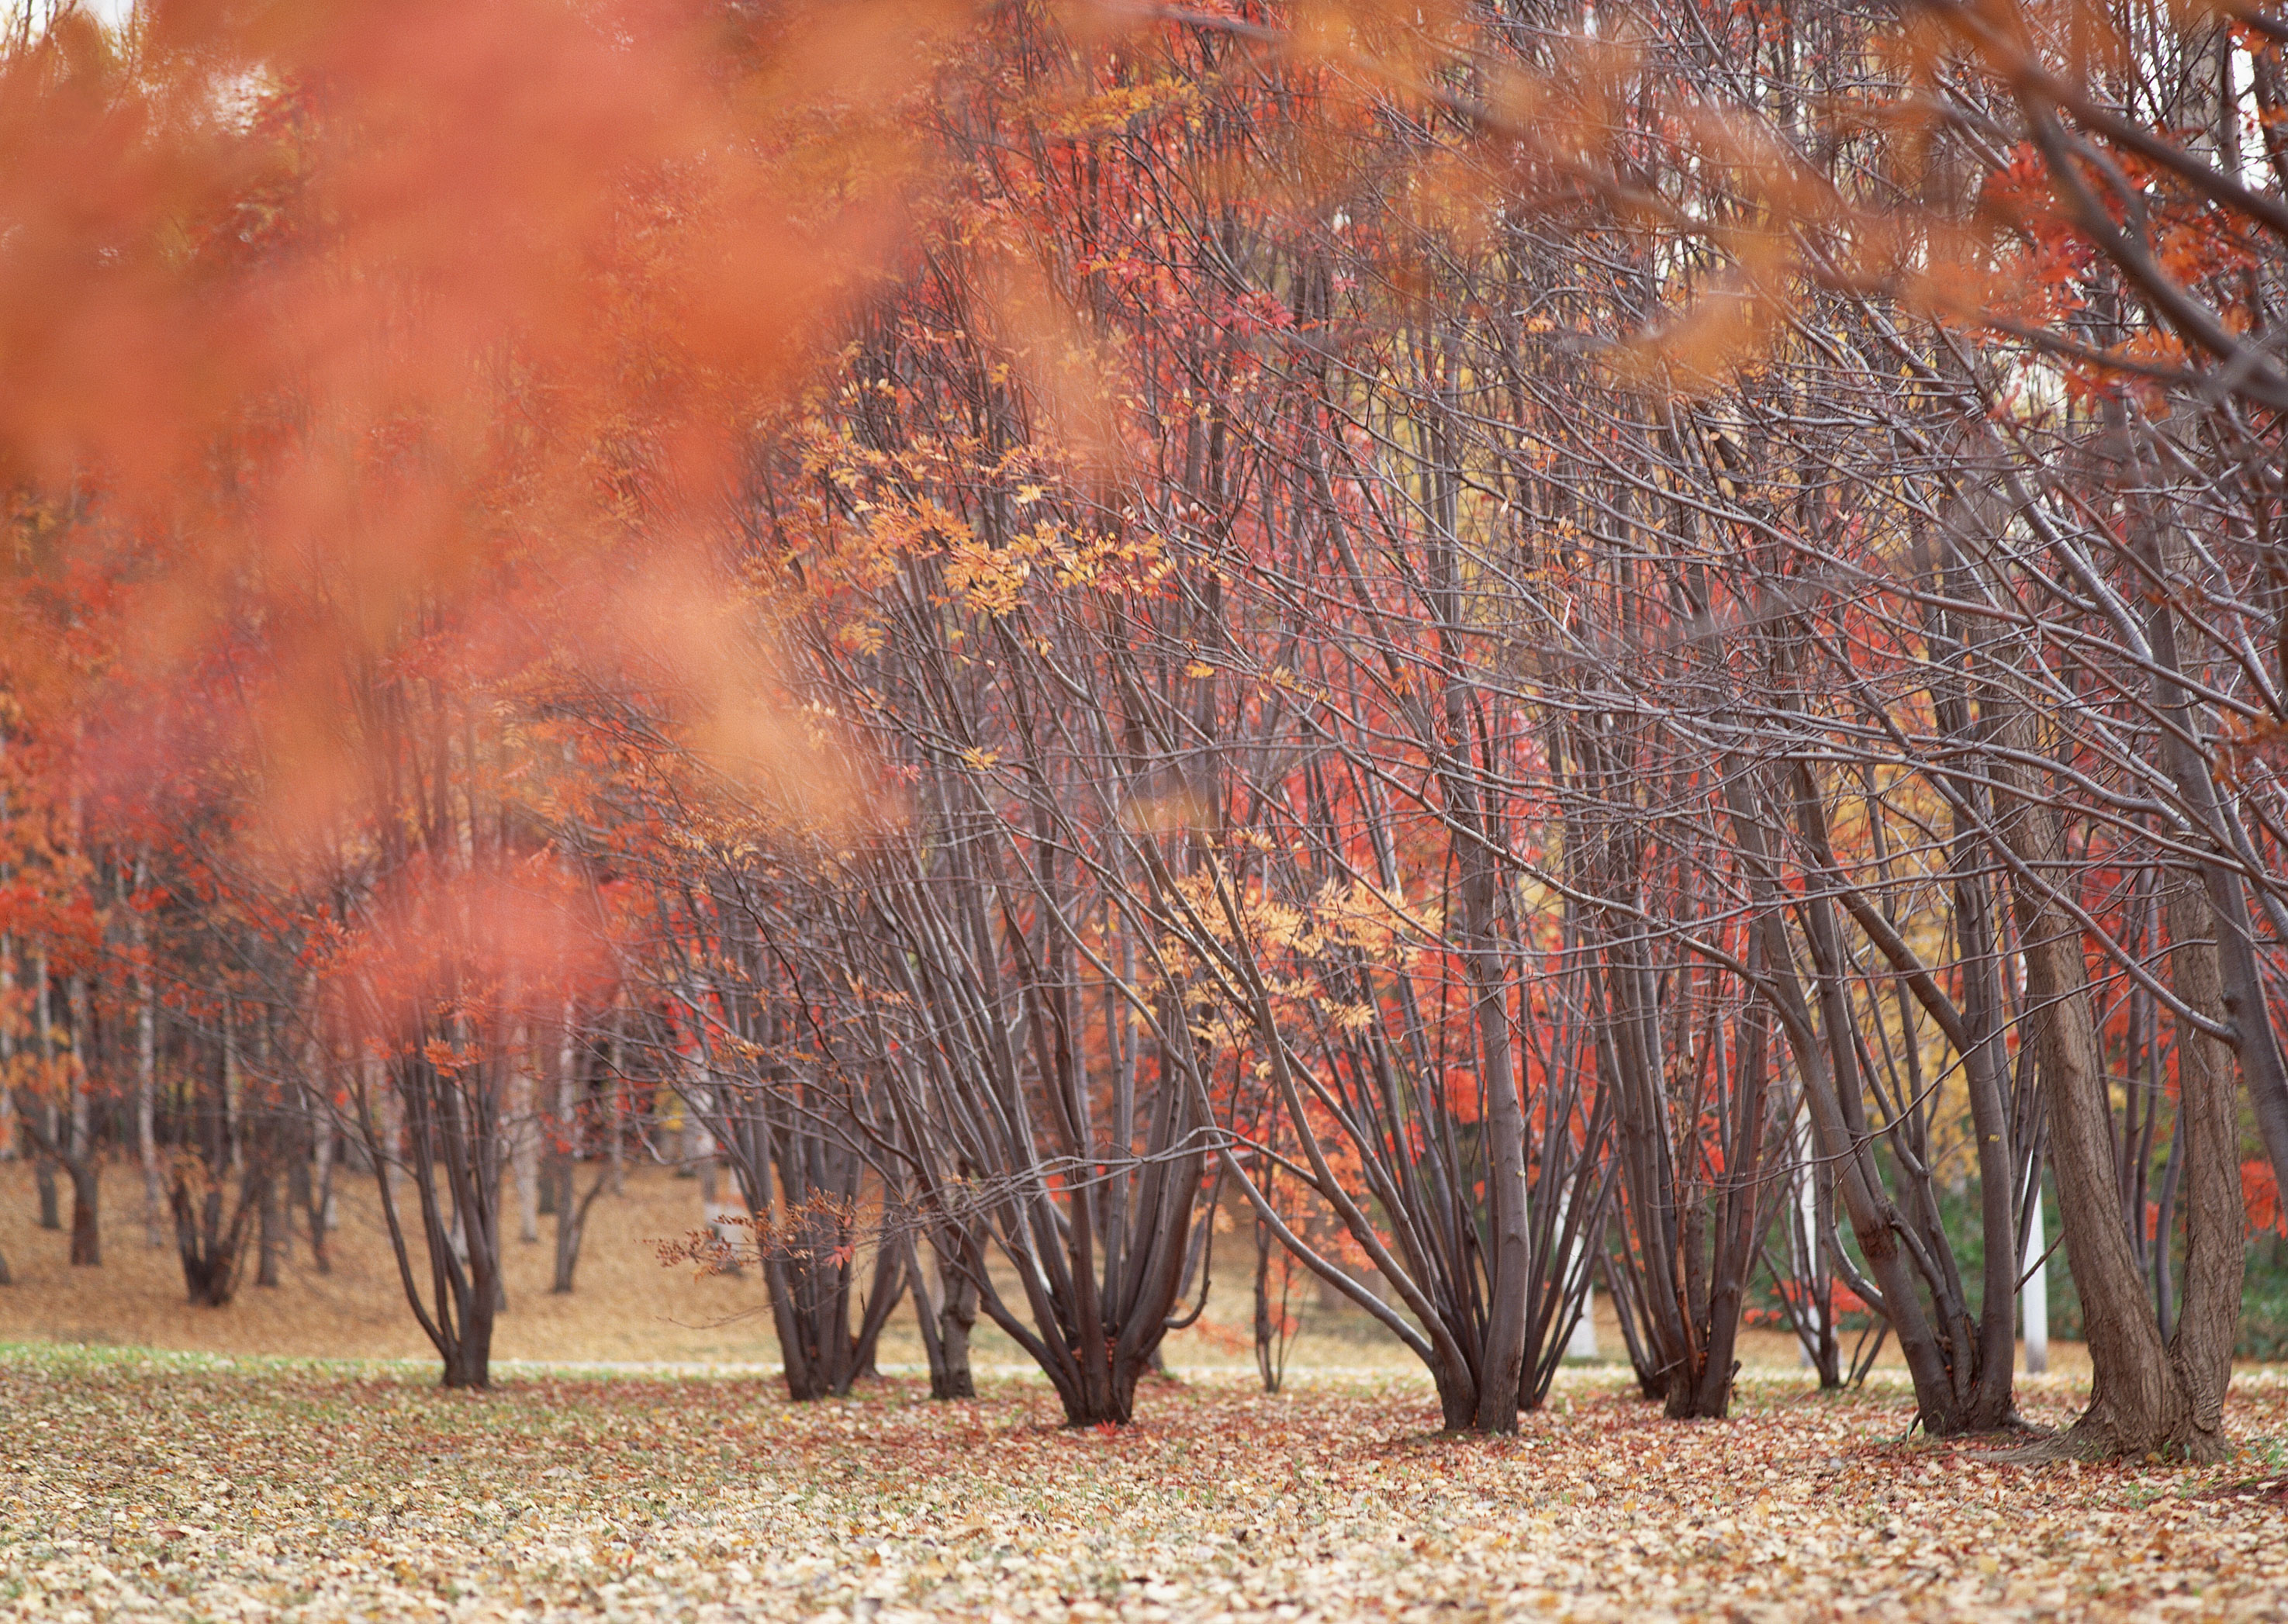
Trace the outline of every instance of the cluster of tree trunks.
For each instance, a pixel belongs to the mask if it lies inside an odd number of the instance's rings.
[[[939,1398],[965,1397],[981,1316],[1041,1366],[1074,1424],[1128,1422],[1165,1337],[1205,1311],[1219,1216],[1251,1225],[1264,1380],[1277,1382],[1275,1253],[1378,1322],[1425,1362],[1450,1429],[1503,1433],[1542,1400],[1601,1282],[1642,1391],[1680,1420],[1727,1413],[1744,1311],[1768,1283],[1825,1386],[1864,1374],[1843,1320],[1863,1313],[1903,1355],[1933,1434],[2009,1429],[2022,1292],[2053,1195],[2097,1380],[2065,1449],[2217,1455],[2242,1274],[2244,1174],[2288,1171],[2288,1077],[2277,1034],[2288,947],[2288,570],[2279,460],[2288,372],[2266,337],[2288,292],[2282,24],[2252,12],[1928,4],[1899,19],[1826,1],[1599,13],[1525,0],[1366,26],[1338,64],[1279,15],[1155,14],[1114,39],[1017,6],[947,55],[900,256],[827,319],[798,396],[737,408],[744,436],[679,568],[732,609],[705,634],[776,720],[742,744],[671,658],[589,661],[577,625],[528,639],[553,587],[515,562],[433,590],[340,664],[334,749],[356,764],[287,858],[240,861],[249,796],[218,788],[109,824],[73,784],[10,773],[9,880],[31,897],[0,938],[0,1099],[75,1264],[99,1265],[101,1147],[132,1142],[154,1245],[171,1229],[195,1300],[277,1282],[297,1214],[321,1269],[339,1166],[371,1173],[404,1293],[455,1386],[487,1385],[505,1232],[554,1219],[554,1289],[571,1291],[591,1211],[672,1110],[692,1160],[727,1172],[739,1212],[707,1200],[708,1256],[760,1276],[796,1398],[847,1393],[910,1298]],[[668,530],[643,429],[602,413],[629,557]]]

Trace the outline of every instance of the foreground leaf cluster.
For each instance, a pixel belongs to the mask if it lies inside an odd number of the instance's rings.
[[[15,1349],[0,1362],[0,1619],[108,1620],[1000,1618],[1701,1617],[2278,1617],[2288,1598],[2278,1493],[2231,1492],[2288,1445],[2288,1382],[2244,1374],[2227,1419],[2244,1448],[2225,1469],[2004,1467],[1973,1448],[1902,1441],[1911,1407],[1902,1385],[1831,1399],[1750,1382],[1731,1424],[1677,1427],[1598,1374],[1569,1372],[1515,1439],[1458,1441],[1429,1433],[1438,1414],[1427,1384],[1319,1375],[1279,1399],[1213,1384],[1171,1390],[1137,1426],[1117,1432],[1063,1430],[1045,1387],[1005,1382],[973,1403],[929,1404],[894,1383],[849,1402],[791,1406],[769,1382],[620,1374],[521,1374],[489,1398],[439,1393],[412,1370]],[[2037,1382],[2031,1407],[2062,1420],[2084,1396]]]

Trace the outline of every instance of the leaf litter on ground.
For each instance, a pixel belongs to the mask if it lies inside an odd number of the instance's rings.
[[[1002,1382],[974,1401],[933,1404],[911,1382],[870,1383],[851,1400],[795,1406],[765,1379],[519,1372],[487,1396],[438,1391],[418,1368],[25,1347],[0,1351],[0,1618],[86,1624],[112,1620],[1023,1620],[2265,1618],[2288,1613],[2288,1515],[2261,1485],[2288,1462],[2288,1382],[2272,1370],[2241,1376],[2228,1416],[2241,1454],[2222,1468],[1996,1464],[1986,1446],[1908,1437],[1912,1404],[1902,1384],[1823,1398],[1793,1381],[1745,1380],[1730,1422],[1670,1423],[1607,1372],[1569,1372],[1513,1440],[1437,1437],[1434,1401],[1418,1381],[1323,1375],[1274,1398],[1228,1379],[1152,1386],[1132,1429],[1069,1431],[1038,1382]],[[2027,1382],[2023,1406],[2038,1421],[2064,1422],[2081,1395],[2055,1380]]]

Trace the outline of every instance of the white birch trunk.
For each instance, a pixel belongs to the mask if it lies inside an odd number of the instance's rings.
[[[538,1120],[538,1092],[524,1034],[520,1034],[513,1056],[508,1089],[510,1160],[518,1207],[520,1243],[538,1244],[538,1232],[540,1126]]]
[[[1569,1335],[1565,1357],[1571,1359],[1594,1360],[1599,1353],[1595,1323],[1596,1294],[1593,1280],[1584,1293],[1581,1313]],[[1586,1232],[1576,1236],[1564,1279],[1574,1279],[1585,1267]],[[1561,1233],[1569,1216],[1569,1198],[1572,1192],[1569,1188],[1561,1195],[1556,1229]]]
[[[1802,1165],[1796,1189],[1798,1232],[1790,1236],[1791,1248],[1797,1255],[1798,1279],[1808,1285],[1817,1278],[1817,1202],[1814,1182],[1815,1175],[1807,1121],[1800,1112],[1798,1119],[1802,1137]],[[1799,1367],[1812,1368],[1815,1362],[1810,1342],[1799,1334]],[[1807,1298],[1799,1307],[1799,1312],[1808,1316],[1812,1306]]]
[[[2046,1373],[2048,1359],[2048,1327],[2045,1221],[2039,1199],[2034,1200],[2022,1269],[2031,1267],[2031,1272],[2022,1289],[2022,1297],[2026,1372],[2031,1375]]]
[[[1569,1340],[1566,1357],[1572,1359],[1593,1360],[1600,1355],[1595,1324],[1596,1292],[1593,1282],[1585,1294],[1581,1315]]]

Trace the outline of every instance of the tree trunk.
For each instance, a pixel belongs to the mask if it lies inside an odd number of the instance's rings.
[[[281,1283],[281,1268],[287,1234],[284,1208],[278,1180],[273,1170],[266,1168],[259,1176],[258,1187],[258,1267],[256,1284],[258,1288],[277,1288]]]
[[[1259,1374],[1265,1392],[1276,1394],[1283,1387],[1292,1336],[1290,1307],[1293,1257],[1282,1248],[1267,1225],[1258,1220],[1253,1224],[1255,1244],[1253,1341]],[[1275,1253],[1279,1260],[1279,1284],[1275,1297],[1271,1284]],[[1268,1192],[1272,1178],[1267,1170],[1261,1180]]]
[[[54,1158],[42,1153],[36,1159],[36,1184],[37,1200],[37,1225],[43,1230],[58,1231],[63,1228],[60,1213],[60,1190]],[[33,1110],[46,1112],[51,1108],[36,1105]]]
[[[440,1385],[449,1389],[486,1390],[489,1388],[489,1358],[492,1326],[491,1294],[485,1294],[480,1312],[473,1313],[455,1346],[444,1356]]]
[[[948,1266],[941,1256],[939,1273],[943,1289],[933,1295],[922,1265],[919,1249],[910,1233],[901,1239],[930,1376],[932,1398],[941,1400],[971,1398],[976,1395],[970,1359],[970,1339],[978,1312],[978,1290],[958,1266]]]
[[[1738,1077],[1734,1088],[1735,1117],[1731,1139],[1735,1163],[1724,1168],[1723,1182],[1711,1196],[1719,1225],[1709,1257],[1709,1285],[1704,1303],[1694,1303],[1698,1323],[1693,1327],[1697,1362],[1671,1382],[1664,1408],[1671,1419],[1725,1419],[1737,1369],[1735,1351],[1747,1280],[1775,1210],[1759,1200],[1769,1066],[1769,1035],[1766,1020],[1751,1018],[1739,1023]],[[1701,1252],[1696,1237],[1689,1242],[1693,1257]]]
[[[328,1116],[316,1127],[312,1164],[306,1174],[301,1206],[309,1232],[312,1263],[316,1273],[331,1273],[330,1234],[336,1224],[334,1177],[337,1162],[335,1153],[337,1127]]]
[[[136,986],[136,1147],[143,1180],[143,1217],[147,1247],[155,1249],[164,1247],[166,1200],[155,1136],[157,1010],[156,985],[148,963],[148,920],[139,907],[129,907],[138,958]],[[148,854],[139,856],[135,870],[134,887],[140,893],[148,883]]]
[[[101,1264],[101,1242],[99,1219],[99,1166],[91,1151],[85,1151],[65,1164],[73,1186],[73,1205],[69,1261],[74,1267],[96,1267]]]
[[[541,1166],[541,1128],[537,1112],[539,1084],[520,1054],[512,1080],[510,1105],[512,1149],[511,1159],[519,1216],[519,1240],[523,1244],[539,1243]]]
[[[2220,1073],[2213,1040],[2188,1031],[2181,1075],[2181,1130],[2196,1136],[2189,1147],[2194,1188],[2188,1219],[2199,1229],[2201,1304],[2187,1316],[2202,1327],[2174,1352],[2163,1341],[2128,1235],[2119,1220],[2109,1081],[2096,1026],[2079,924],[2049,891],[2072,874],[2054,808],[2023,769],[2006,759],[1995,770],[2006,787],[1997,812],[2002,836],[2019,871],[2012,888],[2026,977],[2026,1000],[2048,1113],[2049,1147],[2068,1257],[2083,1309],[2093,1378],[2090,1406],[2059,1445],[2064,1451],[2086,1457],[2166,1455],[2210,1461],[2225,1450],[2219,1426],[2231,1334],[2229,1314],[2223,1322],[2224,1363],[2209,1345],[2215,1313],[2206,1296],[2237,1263],[2240,1216],[2228,1126],[2236,1119],[2228,1101],[2220,1120],[2216,1094]],[[2173,944],[2171,970],[2189,1006],[2220,1010],[2216,995],[2212,926]],[[2213,1232],[2219,1149],[2233,1194],[2229,1242]],[[2010,717],[2011,742],[2030,756],[2030,732],[2022,711]],[[2192,924],[2191,908],[2172,883],[2172,923]]]
[[[2030,1375],[2047,1373],[2049,1358],[2046,1245],[2041,1204],[2038,1190],[2030,1204],[2028,1236],[2021,1268],[2028,1272],[2022,1293],[2022,1313],[2026,1371]],[[2038,1183],[2039,1168],[2034,1176]]]
[[[393,1126],[385,1142],[369,1097],[360,1103],[359,1124],[382,1171],[377,1180],[385,1225],[407,1302],[441,1359],[441,1382],[447,1387],[488,1387],[493,1326],[504,1294],[499,1269],[499,1198],[503,1176],[501,1106],[505,1083],[499,1068],[504,1034],[495,1033],[493,1056],[470,1066],[447,1070],[430,1058],[441,1044],[468,1053],[477,1035],[460,1018],[434,1025],[425,1019],[413,1027],[401,1052],[388,1059],[389,1094],[401,1112],[406,1181],[416,1203],[428,1286],[425,1291],[415,1270],[407,1223],[390,1170],[399,1157]]]
[[[1822,973],[1816,988],[1825,1027],[1815,1019],[1780,910],[1781,885],[1766,836],[1778,822],[1768,818],[1744,763],[1727,759],[1725,792],[1736,841],[1744,856],[1766,982],[1763,990],[1787,1038],[1821,1157],[1834,1171],[1835,1187],[1873,1280],[1853,1283],[1899,1336],[1925,1427],[1938,1435],[1962,1430],[1955,1390],[1939,1340],[1919,1300],[1908,1255],[1898,1238],[1906,1226],[1880,1176],[1866,1122],[1849,1012],[1831,975]],[[1809,913],[1818,920],[1821,905],[1814,899]]]
[[[1507,976],[1497,939],[1496,899],[1498,880],[1490,852],[1466,855],[1465,865],[1480,872],[1464,887],[1467,924],[1476,943],[1470,955],[1470,977],[1476,997],[1483,1093],[1487,1193],[1491,1209],[1486,1267],[1491,1275],[1486,1340],[1473,1425],[1481,1432],[1506,1433],[1518,1430],[1520,1381],[1525,1356],[1526,1306],[1532,1254],[1529,1224],[1525,1122],[1513,1071],[1507,1002]]]
[[[877,1355],[881,1333],[904,1295],[909,1276],[896,1248],[884,1242],[878,1243],[868,1295],[862,1306],[862,1316],[850,1359],[850,1382],[880,1380]]]
[[[609,1164],[602,1167],[585,1194],[576,1197],[576,1164],[568,1153],[557,1159],[553,1180],[556,1222],[552,1295],[569,1295],[573,1290],[586,1223],[594,1203],[608,1189],[610,1177]]]
[[[616,1006],[609,1021],[605,1066],[605,1097],[604,1112],[606,1167],[609,1192],[616,1199],[625,1194],[624,1155],[627,1117],[630,1113],[630,1103],[622,1066],[623,1047],[620,1035],[622,1011]]]
[[[2237,1157],[2238,1116],[2233,1048],[2186,1023],[2179,1034],[2180,1106],[2175,1131],[2184,1138],[2182,1184],[2187,1248],[2181,1307],[2168,1348],[2172,1365],[2190,1410],[2189,1436],[2176,1439],[2190,1459],[2215,1459],[2231,1453],[2220,1430],[2244,1271],[2245,1221]],[[2173,875],[2166,903],[2172,942],[2171,970],[2175,990],[2192,1010],[2222,1024],[2228,1018],[2215,935],[2220,923],[2198,878]]]
[[[238,1280],[242,1248],[250,1209],[243,1185],[234,1208],[226,1208],[223,1182],[199,1177],[204,1163],[180,1162],[170,1192],[179,1256],[189,1303],[218,1309],[232,1302]]]

